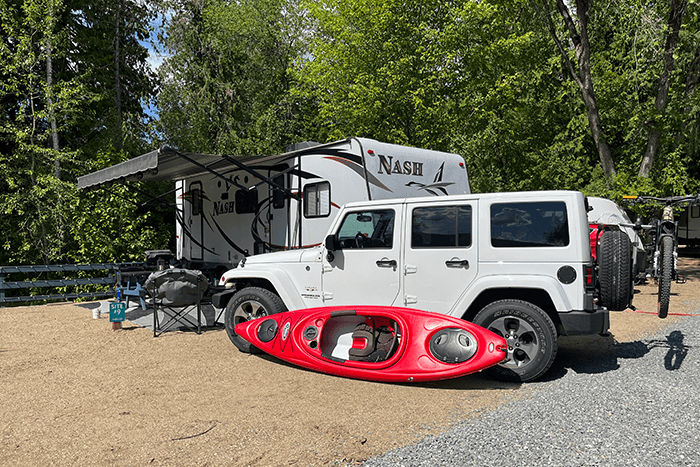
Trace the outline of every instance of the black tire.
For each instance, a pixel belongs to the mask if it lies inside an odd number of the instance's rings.
[[[598,262],[600,294],[601,305],[612,311],[623,311],[629,306],[633,290],[631,247],[630,239],[625,232],[617,230],[607,230],[602,234],[597,256]]]
[[[234,345],[241,351],[247,353],[260,353],[261,351],[244,339],[236,334],[234,330],[235,326],[242,322],[281,312],[286,311],[286,308],[279,296],[268,290],[257,287],[247,287],[235,293],[227,305],[225,315],[225,327],[229,338]]]
[[[659,274],[658,281],[659,286],[657,312],[659,318],[663,319],[667,317],[670,303],[670,292],[673,273],[673,264],[674,260],[673,256],[674,242],[672,237],[667,236],[662,238],[660,255],[661,267]]]
[[[506,381],[525,382],[532,381],[542,376],[551,366],[556,356],[557,350],[557,333],[553,322],[544,310],[530,303],[519,300],[501,300],[492,303],[482,309],[475,317],[473,322],[505,338],[508,345],[506,361],[484,371],[496,379]]]

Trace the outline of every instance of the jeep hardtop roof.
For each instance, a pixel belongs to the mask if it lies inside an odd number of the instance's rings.
[[[439,197],[433,196],[402,198],[352,202],[345,205],[346,208],[383,206],[390,205],[410,203],[440,202],[465,200],[484,199],[500,199],[507,200],[511,199],[528,200],[542,200],[543,198],[552,199],[575,196],[582,193],[578,191],[568,190],[545,190],[543,191],[500,192],[492,193],[480,193],[464,194],[440,196]]]

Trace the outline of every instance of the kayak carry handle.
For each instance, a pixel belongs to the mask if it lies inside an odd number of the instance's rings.
[[[357,314],[355,310],[338,310],[330,313],[331,318],[347,316],[354,316]]]

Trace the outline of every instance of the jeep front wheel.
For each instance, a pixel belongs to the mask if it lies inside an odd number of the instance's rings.
[[[227,305],[225,315],[225,327],[229,338],[232,342],[240,351],[248,353],[260,353],[260,350],[244,339],[236,334],[234,330],[235,326],[239,323],[281,312],[287,310],[279,296],[265,289],[257,287],[247,287],[235,293]]]
[[[530,303],[519,300],[501,300],[492,303],[482,309],[475,317],[473,322],[505,338],[507,343],[507,350],[506,361],[484,371],[496,379],[507,381],[525,382],[535,380],[544,374],[551,366],[556,356],[557,348],[557,336],[555,327],[550,317],[540,308]]]

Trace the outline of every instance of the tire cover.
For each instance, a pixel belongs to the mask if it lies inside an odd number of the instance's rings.
[[[157,271],[151,274],[145,282],[144,287],[149,294],[158,300],[164,305],[178,307],[196,304],[202,298],[209,288],[209,282],[206,277],[201,271],[184,269],[166,269],[161,271]]]
[[[633,287],[631,252],[631,243],[626,233],[618,230],[606,230],[601,237],[597,255],[599,275],[601,305],[612,311],[621,311],[626,309],[630,304]]]

